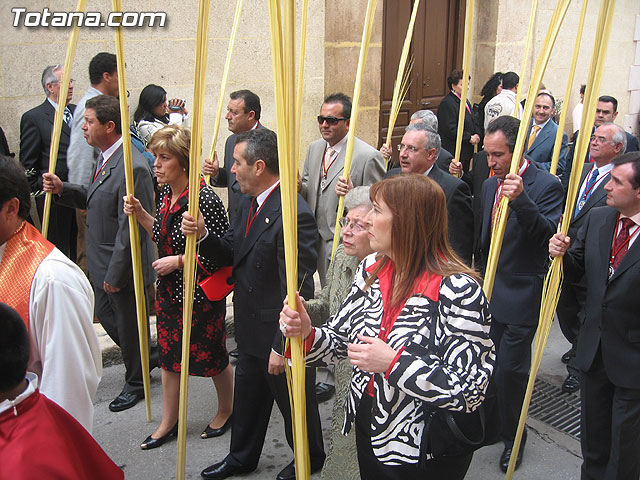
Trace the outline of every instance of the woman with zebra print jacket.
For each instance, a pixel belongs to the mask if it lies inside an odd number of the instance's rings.
[[[371,247],[378,252],[365,258],[358,268],[351,290],[337,314],[321,327],[313,328],[299,298],[297,312],[285,306],[280,317],[281,330],[286,337],[304,335],[309,365],[330,365],[348,356],[353,366],[350,394],[346,402],[343,432],[347,433],[355,423],[358,458],[362,479],[393,479],[464,478],[473,454],[456,457],[428,459],[424,468],[419,467],[421,438],[424,427],[423,406],[463,412],[473,411],[482,403],[495,361],[494,346],[489,336],[490,316],[488,304],[475,275],[453,252],[447,240],[447,213],[444,193],[434,181],[423,175],[412,174],[389,178],[373,185],[369,193],[374,206],[366,217]],[[429,338],[430,322],[436,322],[435,345]]]

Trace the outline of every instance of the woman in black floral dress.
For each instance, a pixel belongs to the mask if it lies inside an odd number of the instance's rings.
[[[156,308],[159,363],[162,370],[163,402],[163,414],[161,424],[141,445],[142,450],[156,448],[175,435],[177,431],[182,342],[183,257],[186,240],[180,229],[182,214],[188,210],[188,163],[190,140],[190,131],[174,124],[158,130],[152,137],[148,147],[156,157],[154,165],[158,183],[162,185],[157,204],[158,208],[155,218],[143,209],[139,201],[132,196],[125,200],[125,213],[130,214],[135,211],[138,221],[145,230],[151,234],[158,247],[158,259],[152,264],[158,275]],[[203,438],[222,435],[230,424],[229,419],[232,412],[233,374],[225,344],[226,340],[224,327],[225,301],[211,302],[206,299],[200,287],[196,287],[193,310],[191,341],[190,374],[213,378],[218,398],[218,413],[202,434]],[[199,204],[208,232],[222,236],[229,226],[223,204],[211,187],[202,182],[199,197]],[[197,284],[217,268],[206,258],[198,257]]]

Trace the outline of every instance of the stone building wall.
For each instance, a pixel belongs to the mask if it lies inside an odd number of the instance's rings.
[[[194,55],[198,4],[197,0],[171,1],[166,0],[142,1],[123,0],[123,11],[163,11],[167,13],[166,27],[124,28],[127,88],[130,92],[130,116],[135,111],[140,91],[149,83],[161,84],[171,97],[186,98],[188,110],[193,104]],[[0,8],[0,31],[5,32],[0,39],[0,125],[6,133],[12,151],[19,151],[19,123],[22,113],[44,101],[45,96],[40,83],[42,71],[49,64],[64,63],[69,29],[12,27],[13,15],[5,0]],[[223,116],[230,91],[247,88],[260,95],[262,107],[262,123],[272,129],[276,129],[268,8],[265,0],[244,0],[242,12],[227,87]],[[309,8],[302,135],[302,155],[310,142],[318,137],[316,116],[324,94],[324,0],[309,0]],[[221,80],[236,2],[224,0],[212,0],[210,13],[206,95],[204,119],[203,152],[209,155]],[[88,66],[90,59],[100,51],[115,52],[114,34],[112,28],[81,28],[72,75],[75,81],[74,103],[80,99],[89,85]],[[27,2],[29,11],[41,11],[46,7],[53,11],[74,11],[76,1],[64,0],[51,1],[35,0]],[[112,4],[109,0],[88,0],[87,11],[109,12]],[[223,118],[217,142],[218,151],[222,153],[229,131]]]
[[[635,0],[620,0],[616,2],[614,21],[605,62],[605,68],[600,94],[614,95],[619,102],[617,122],[631,132],[638,133],[638,112],[640,108],[640,93],[632,95],[633,91],[640,88],[640,71],[633,65],[640,65],[640,49],[637,45],[640,34],[640,24],[637,19],[640,13],[640,4]],[[530,2],[523,0],[489,0],[486,8],[479,9],[478,28],[478,40],[475,47],[476,61],[474,92],[478,93],[486,80],[494,71],[520,70],[528,25]],[[578,91],[581,84],[586,83],[593,46],[598,13],[598,2],[594,2],[587,14],[572,94],[569,99],[564,99],[569,68],[575,42],[578,23],[582,2],[572,2],[558,37],[543,79],[545,86],[558,98],[562,98],[572,111],[579,99]],[[537,57],[542,48],[548,25],[556,3],[554,0],[540,0],[535,20],[533,49],[524,78],[524,89],[528,86]],[[570,114],[567,119],[566,131],[572,128]]]

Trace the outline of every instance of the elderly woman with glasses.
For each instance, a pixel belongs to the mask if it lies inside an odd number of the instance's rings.
[[[281,330],[286,337],[300,336],[305,339],[307,365],[322,365],[348,358],[353,368],[349,394],[345,405],[344,434],[355,427],[358,462],[362,479],[410,479],[443,478],[450,480],[464,478],[472,459],[473,451],[433,458],[432,447],[441,437],[422,439],[430,417],[426,411],[473,412],[482,404],[495,361],[494,346],[489,336],[490,318],[488,303],[473,271],[455,254],[448,243],[446,202],[443,191],[434,181],[420,174],[395,176],[374,184],[369,191],[373,206],[365,218],[371,247],[378,252],[366,257],[358,267],[351,289],[336,314],[320,327],[312,327],[309,316],[299,299],[297,312],[285,305],[280,316]]]
[[[365,218],[372,206],[369,196],[369,186],[360,186],[353,189],[346,195],[344,204],[348,214],[340,219],[342,229],[342,242],[337,248],[327,272],[327,284],[316,298],[306,302],[307,310],[314,326],[322,326],[331,316],[336,314],[343,300],[348,295],[358,265],[367,256],[373,252],[369,242]],[[360,478],[359,473],[354,435],[345,436],[341,434],[344,417],[344,403],[348,397],[352,367],[346,358],[337,363],[334,370],[336,391],[332,415],[332,426],[330,444],[322,472],[322,479],[328,480],[338,478],[346,480],[356,480]]]

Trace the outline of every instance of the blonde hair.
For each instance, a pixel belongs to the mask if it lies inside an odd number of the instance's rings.
[[[149,142],[148,149],[155,154],[158,150],[164,150],[176,156],[181,167],[188,173],[189,169],[190,130],[186,128],[176,125],[168,125],[156,131],[151,138]]]

